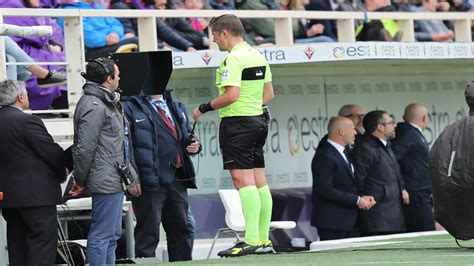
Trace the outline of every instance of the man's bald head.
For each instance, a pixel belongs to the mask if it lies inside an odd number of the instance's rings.
[[[405,122],[410,123],[416,124],[417,125],[424,130],[427,126],[428,122],[428,111],[426,107],[419,103],[412,103],[408,105],[407,105],[405,109],[403,119],[404,117]]]
[[[344,146],[348,145],[352,145],[354,142],[356,133],[353,122],[348,118],[340,116],[335,116],[330,119],[328,126],[328,137],[329,139],[338,143]]]

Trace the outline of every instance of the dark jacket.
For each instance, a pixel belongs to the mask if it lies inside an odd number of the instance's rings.
[[[158,38],[163,41],[174,47],[184,51],[193,46],[193,44],[189,41],[184,38],[177,33],[168,25],[162,20],[160,18],[156,18],[156,27]],[[137,19],[133,18],[118,18],[124,27],[126,33],[134,33],[136,36],[138,32],[137,23]],[[127,4],[123,2],[119,1],[111,5],[111,9],[138,9],[133,3]]]
[[[373,196],[376,201],[376,205],[367,211],[361,212],[360,219],[360,226],[361,232],[365,233],[374,232],[399,232],[405,230],[405,223],[402,208],[402,201],[401,192],[404,186],[398,163],[390,147],[390,142],[385,147],[379,139],[371,135],[365,134],[360,143],[357,144],[351,153],[356,170],[359,176],[362,194]]]
[[[178,142],[174,139],[170,130],[160,116],[146,98],[145,96],[135,96],[124,102],[124,107],[125,113],[130,123],[130,127],[134,149],[135,160],[139,173],[142,187],[146,190],[156,190],[162,184],[169,184],[175,180],[176,172],[176,155],[178,152],[182,155],[183,161],[183,179],[189,180],[185,182],[188,188],[196,188],[195,181],[195,172],[193,164],[189,155],[185,149],[186,145],[186,141],[191,132],[189,124],[186,110],[183,104],[172,99],[168,90],[164,95],[166,101],[174,120],[179,138]]]
[[[356,226],[358,214],[357,202],[359,194],[359,185],[357,175],[353,173],[349,166],[339,152],[328,142],[325,137],[319,144],[312,162],[313,185],[312,200],[313,203],[311,224],[319,229],[340,230],[353,230]]]
[[[116,193],[122,191],[122,180],[116,164],[125,162],[125,145],[124,120],[121,113],[121,107],[119,102],[113,104],[115,94],[99,87],[98,83],[88,82],[83,86],[84,94],[79,101],[76,108],[74,116],[74,144],[72,150],[74,165],[74,171],[75,181],[81,186],[85,185],[91,193],[108,194]],[[130,167],[134,181],[139,179],[133,167]]]
[[[470,109],[470,116],[461,119],[446,127],[438,137],[432,147],[429,155],[433,194],[435,219],[454,237],[458,239],[465,240],[474,239],[473,221],[474,219],[474,210],[471,205],[474,200],[473,186],[474,182],[473,160],[474,162],[474,140],[473,136],[474,132],[474,118],[471,106]]]
[[[183,18],[168,18],[164,21],[181,36],[192,43],[192,46],[197,49],[206,49],[209,47],[204,44],[209,40],[204,32],[200,32],[194,29],[190,23],[189,19]]]
[[[65,178],[65,172],[64,153],[61,147],[53,141],[52,137],[48,133],[41,119],[36,116],[29,115],[11,106],[0,107],[0,192],[3,192],[4,198],[0,202],[0,208],[46,206],[59,204],[61,199],[61,193],[60,182]]]
[[[422,133],[415,127],[408,123],[399,123],[396,128],[396,137],[392,142],[392,148],[396,156],[400,166],[405,185],[406,190],[410,192],[417,192],[431,194],[431,180],[429,172],[429,147]]]

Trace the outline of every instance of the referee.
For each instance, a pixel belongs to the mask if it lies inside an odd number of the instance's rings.
[[[217,253],[222,257],[231,257],[257,253],[270,253],[274,252],[272,244],[269,238],[269,229],[272,210],[272,197],[265,176],[265,166],[263,148],[267,137],[268,127],[267,121],[264,116],[262,106],[269,103],[274,97],[271,80],[272,76],[268,63],[262,55],[243,40],[244,29],[240,20],[235,15],[225,14],[211,20],[209,26],[212,30],[212,35],[220,50],[229,52],[223,59],[216,73],[216,85],[219,91],[219,96],[207,103],[203,103],[194,109],[193,117],[196,121],[206,112],[218,109],[221,119],[219,137],[220,147],[222,151],[224,169],[229,169],[235,187],[239,190],[246,226],[244,241],[237,243],[234,247]]]

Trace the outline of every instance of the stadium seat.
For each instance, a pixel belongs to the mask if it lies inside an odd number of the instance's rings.
[[[130,52],[137,51],[138,49],[138,45],[133,43],[129,43],[131,44],[126,44],[119,46],[115,52],[118,53]]]
[[[227,227],[218,229],[215,236],[213,241],[207,258],[209,259],[214,247],[216,241],[219,237],[221,233],[228,232],[233,233],[236,235],[238,242],[240,239],[239,233],[245,232],[245,223],[239,192],[235,189],[222,189],[218,191],[226,212],[225,220]],[[291,229],[296,227],[296,223],[293,221],[272,221],[270,224],[270,230],[281,229]]]

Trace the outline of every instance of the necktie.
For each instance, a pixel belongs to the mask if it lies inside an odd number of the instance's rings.
[[[156,108],[156,109],[164,123],[165,123],[170,130],[175,140],[178,140],[178,135],[175,127],[170,119],[166,114],[165,110],[163,108],[162,104],[161,104],[157,101],[153,101],[152,103]]]
[[[167,126],[171,131],[173,137],[176,141],[179,146],[178,139],[178,135],[175,127],[170,119],[166,114],[162,107],[157,101],[156,101],[151,102],[154,104],[161,118],[165,123]],[[176,159],[176,166],[177,168],[181,166],[182,164],[182,160],[181,156],[178,151],[178,153]]]
[[[351,168],[352,161],[351,160],[349,152],[347,148],[345,148],[344,151],[345,157],[346,155],[347,162],[350,168]]]

